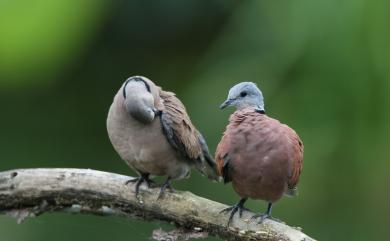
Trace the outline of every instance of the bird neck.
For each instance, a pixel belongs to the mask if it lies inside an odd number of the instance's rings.
[[[266,114],[265,110],[263,109],[255,108],[255,112],[262,114]]]
[[[251,109],[258,113],[263,114],[265,114],[266,113],[264,109],[265,108],[262,108],[258,106],[237,106],[237,109],[238,111],[246,109]]]

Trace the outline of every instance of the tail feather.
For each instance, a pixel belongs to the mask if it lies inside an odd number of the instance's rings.
[[[285,191],[284,195],[288,197],[294,197],[298,196],[298,189],[299,188],[295,187],[290,188],[290,187]]]
[[[218,181],[219,183],[220,179],[220,176],[218,175],[216,163],[214,159],[210,154],[207,144],[205,140],[201,134],[199,134],[199,141],[201,145],[202,149],[203,155],[200,159],[200,160],[195,166],[202,174],[212,180]]]

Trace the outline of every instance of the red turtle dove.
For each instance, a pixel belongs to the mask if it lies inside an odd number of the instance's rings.
[[[252,218],[260,218],[259,222],[261,222],[266,218],[271,217],[271,212],[272,204],[279,200],[285,193],[290,196],[296,194],[296,188],[302,168],[303,160],[303,144],[296,132],[286,125],[281,123],[277,120],[270,117],[265,114],[263,97],[262,93],[254,83],[250,82],[242,82],[231,88],[229,92],[228,98],[221,106],[222,109],[228,106],[234,106],[238,109],[230,116],[229,123],[217,148],[215,158],[219,174],[223,177],[225,183],[232,182],[233,187],[236,192],[242,199],[235,205],[221,211],[230,211],[230,215],[228,225],[230,224],[235,213],[239,210],[239,216],[241,216],[244,206],[245,201],[249,198],[254,199],[259,199],[268,202],[268,207],[266,213],[257,215]]]

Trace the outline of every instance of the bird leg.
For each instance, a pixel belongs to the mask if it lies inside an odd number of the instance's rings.
[[[269,201],[266,213],[262,213],[254,215],[251,219],[255,219],[260,218],[260,220],[258,222],[259,224],[263,222],[266,218],[268,218],[272,219],[271,215],[272,207],[272,203],[270,202]]]
[[[139,193],[139,189],[140,185],[144,182],[146,182],[148,187],[152,186],[150,185],[155,183],[154,182],[153,180],[150,180],[149,175],[151,174],[147,173],[141,173],[141,175],[139,177],[126,181],[125,185],[129,184],[130,183],[136,183],[135,190],[136,197],[138,197]]]
[[[239,215],[240,219],[242,216],[242,212],[243,210],[250,211],[242,205],[247,201],[247,198],[242,198],[238,203],[230,207],[224,209],[219,212],[221,213],[226,212],[230,212],[229,220],[228,221],[227,226],[229,227],[230,224],[233,218],[234,214],[238,211],[239,211]]]
[[[158,198],[158,199],[163,198],[161,197],[165,194],[164,193],[167,188],[171,190],[171,192],[175,192],[175,189],[172,187],[171,182],[171,177],[168,177],[164,183],[161,187],[160,192]]]

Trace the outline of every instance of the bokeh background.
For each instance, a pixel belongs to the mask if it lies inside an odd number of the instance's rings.
[[[305,163],[300,185],[300,196],[294,199],[286,198],[276,204],[273,214],[291,225],[302,227],[306,233],[320,240],[387,240],[390,211],[389,203],[390,69],[390,2],[386,0],[305,0],[283,1],[181,0],[132,1],[118,0],[64,0],[60,1],[38,0],[0,0],[0,171],[17,168],[52,167],[90,168],[130,175],[135,175],[117,155],[108,140],[105,127],[106,114],[116,91],[127,77],[134,75],[145,75],[164,88],[176,92],[185,104],[193,121],[205,136],[213,153],[233,109],[221,111],[217,108],[226,96],[229,88],[239,81],[250,80],[256,82],[263,91],[268,114],[288,124],[299,133],[305,144]],[[0,241],[93,240],[97,241],[148,240],[153,229],[171,226],[161,223],[78,215],[46,214],[36,219],[29,219],[21,225],[8,217],[0,216]],[[234,204],[238,199],[231,186],[211,183],[194,171],[191,178],[174,184],[177,189],[188,190],[205,197],[228,204]],[[250,201],[248,206],[255,211],[263,211],[266,205],[259,201]]]

